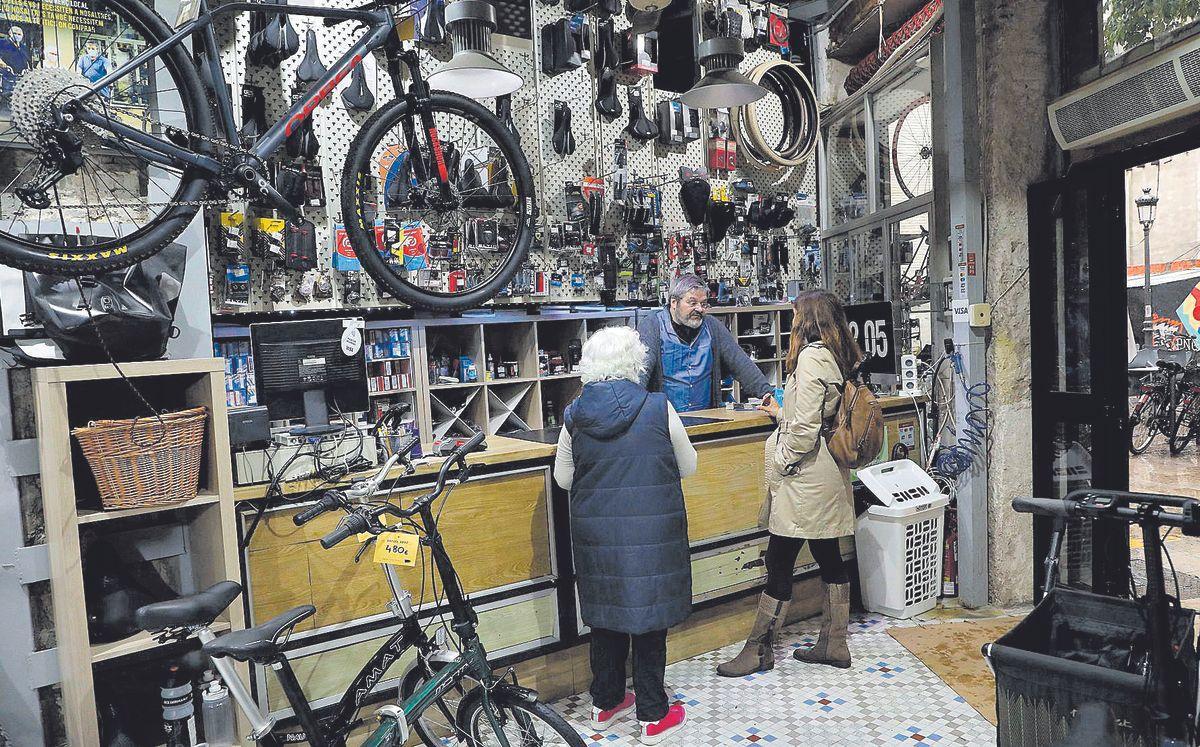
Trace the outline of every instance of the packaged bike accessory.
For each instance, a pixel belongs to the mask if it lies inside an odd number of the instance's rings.
[[[245,215],[240,212],[220,212],[219,217],[219,225],[220,229],[215,252],[218,256],[229,257],[238,257],[241,253],[244,239],[243,228],[245,221]]]
[[[315,238],[316,230],[312,222],[307,220],[302,220],[298,222],[287,222],[285,230],[285,266],[290,270],[306,271],[315,268],[317,261],[316,242]]]
[[[542,72],[549,77],[578,68],[584,63],[581,56],[582,39],[578,37],[572,26],[571,18],[562,18],[541,27],[541,62]]]
[[[311,83],[318,80],[327,73],[327,69],[320,58],[316,34],[311,28],[306,31],[305,54],[297,69],[297,80],[304,83]]]
[[[311,208],[319,208],[326,206],[326,198],[324,186],[323,172],[320,166],[316,164],[305,164],[300,167],[303,178],[303,206]]]
[[[239,307],[248,305],[250,300],[251,278],[251,273],[249,264],[242,262],[227,264],[225,270],[225,278],[223,304],[227,306]]]
[[[250,85],[241,85],[241,100],[242,120],[241,135],[248,141],[254,141],[267,130],[265,94],[262,87]]]
[[[284,220],[275,218],[258,218],[255,223],[255,229],[253,237],[254,253],[265,259],[279,261],[284,260],[284,229],[286,224]]]
[[[641,90],[633,88],[628,89],[629,120],[624,132],[640,142],[646,142],[658,136],[658,126],[645,115]]]
[[[767,23],[767,43],[772,46],[778,49],[785,58],[790,54],[790,35],[787,18],[779,13],[770,12]]]
[[[698,120],[699,112],[683,104],[679,99],[668,101],[660,101],[657,106],[657,123],[659,130],[659,142],[669,146],[682,144],[699,138]]]
[[[345,273],[343,281],[342,292],[343,301],[348,305],[354,306],[362,303],[362,284],[361,273],[354,271]]]
[[[611,175],[612,191],[612,199],[614,203],[621,204],[626,200],[628,177],[628,157],[627,146],[622,138],[617,138],[613,145],[613,170]]]
[[[328,275],[323,272],[316,273],[313,289],[313,298],[319,300],[325,300],[333,297],[333,288],[332,281]]]
[[[658,31],[651,31],[639,32],[633,29],[627,29],[623,36],[623,42],[621,68],[624,72],[637,76],[651,75],[658,72]]]
[[[366,81],[364,65],[360,64],[354,67],[349,84],[341,93],[341,98],[345,107],[353,111],[369,111],[374,107],[375,98]]]
[[[275,188],[287,202],[297,207],[303,207],[305,203],[305,175],[291,168],[278,168],[275,179]]]
[[[306,303],[312,300],[315,286],[316,279],[313,273],[309,272],[305,272],[301,277],[300,281],[297,285],[295,295],[297,300],[302,303]]]
[[[554,116],[552,142],[552,146],[555,152],[561,156],[571,155],[575,149],[575,140],[571,126],[571,110],[565,101],[558,100],[554,101]]]
[[[572,223],[579,223],[587,218],[587,212],[581,186],[569,182],[564,185],[564,190],[567,220]]]
[[[726,109],[715,109],[709,111],[709,134],[707,143],[708,159],[708,167],[715,171],[731,171],[737,168],[737,147],[732,135],[730,127],[730,112]]]

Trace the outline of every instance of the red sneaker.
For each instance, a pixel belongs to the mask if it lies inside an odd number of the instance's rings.
[[[676,703],[670,707],[666,716],[657,722],[640,722],[641,728],[639,735],[639,743],[646,745],[656,745],[663,741],[683,727],[686,721],[686,713],[682,704]]]
[[[635,693],[627,692],[623,701],[611,709],[603,710],[592,707],[591,727],[597,731],[604,731],[616,721],[632,710],[635,706]]]

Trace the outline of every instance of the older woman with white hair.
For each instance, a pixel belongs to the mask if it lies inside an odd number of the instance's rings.
[[[593,728],[601,732],[636,707],[641,744],[657,744],[682,727],[686,717],[682,704],[669,705],[664,683],[667,629],[685,620],[691,611],[691,578],[687,526],[681,479],[695,473],[697,457],[680,419],[665,394],[648,392],[638,381],[645,375],[647,350],[634,330],[622,326],[598,330],[584,345],[579,369],[583,391],[566,409],[554,467],[555,480],[570,493],[570,524],[582,620],[591,628],[590,660],[592,672]],[[626,661],[632,648],[634,694],[625,691]]]

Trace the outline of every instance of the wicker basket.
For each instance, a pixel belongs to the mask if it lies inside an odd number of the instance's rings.
[[[100,420],[72,430],[93,472],[100,493],[103,510],[113,510],[167,505],[195,498],[198,489],[207,411],[206,407],[197,407],[156,417],[121,420]]]

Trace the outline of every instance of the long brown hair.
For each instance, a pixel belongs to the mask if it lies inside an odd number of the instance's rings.
[[[843,375],[849,377],[862,360],[863,354],[849,328],[843,305],[835,295],[825,290],[808,290],[799,294],[793,303],[794,316],[792,321],[790,347],[787,358],[786,370],[789,374],[795,371],[800,351],[805,345],[821,341],[832,353]]]

